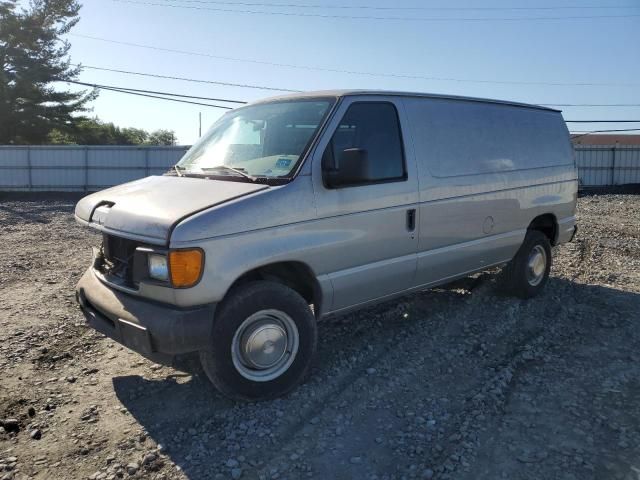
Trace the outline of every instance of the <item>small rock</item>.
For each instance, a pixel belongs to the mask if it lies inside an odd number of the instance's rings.
[[[239,466],[239,462],[237,460],[233,459],[229,459],[228,461],[227,459],[226,466],[229,468],[234,468]]]
[[[231,470],[231,475],[234,480],[240,479],[242,475],[243,471],[239,468],[235,468]]]
[[[150,452],[146,454],[143,459],[142,462],[143,465],[148,465],[155,461],[157,457],[157,454],[153,452]]]
[[[3,426],[6,432],[17,432],[20,430],[20,426],[18,420],[12,418],[8,418],[0,422],[0,425]]]
[[[372,375],[376,373],[378,371],[374,368],[370,368],[372,367],[368,368],[367,368],[366,372],[368,375]]]
[[[39,429],[35,429],[31,431],[30,436],[32,439],[37,440],[41,439],[42,435],[42,433]]]
[[[353,464],[358,464],[362,463],[362,458],[358,456],[355,456],[350,458],[350,463]]]
[[[36,411],[34,407],[29,407],[27,412],[29,416],[30,417],[34,417],[36,415]]]
[[[130,463],[126,466],[127,472],[129,475],[133,475],[139,470],[139,466],[138,463],[132,462],[134,463]]]
[[[76,381],[76,377],[72,376],[67,376],[66,379],[67,382],[71,383],[75,383]]]
[[[434,471],[432,469],[428,468],[423,471],[422,476],[424,479],[428,480],[432,479],[434,475]]]

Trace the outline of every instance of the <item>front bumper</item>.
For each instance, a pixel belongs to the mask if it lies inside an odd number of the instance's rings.
[[[91,266],[80,280],[76,288],[76,296],[88,324],[96,330],[129,348],[156,362],[168,363],[174,355],[193,352],[210,348],[211,333],[215,305],[206,305],[194,308],[183,309],[173,306],[139,298],[111,288],[98,279]]]

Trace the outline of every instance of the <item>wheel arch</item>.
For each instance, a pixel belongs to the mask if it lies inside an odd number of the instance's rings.
[[[319,283],[317,277],[312,269],[305,262],[290,260],[292,261],[279,261],[258,266],[244,273],[237,278],[226,292],[225,296],[235,288],[245,283],[258,280],[273,281],[284,285],[292,289],[302,296],[308,303],[314,305],[314,313],[317,319],[322,311],[323,294]]]
[[[549,240],[552,245],[556,245],[559,231],[558,222],[556,216],[552,213],[546,213],[537,216],[532,220],[526,230],[536,230],[542,232]]]

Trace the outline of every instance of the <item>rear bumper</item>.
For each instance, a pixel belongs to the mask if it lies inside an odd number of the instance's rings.
[[[578,231],[578,226],[574,224],[573,231],[569,240],[569,242],[572,242],[574,239]]]
[[[575,217],[570,217],[559,222],[559,227],[557,239],[555,244],[557,245],[572,241],[576,235],[578,227],[577,226]]]
[[[100,281],[93,272],[93,268],[89,268],[80,280],[76,288],[76,296],[88,324],[94,329],[127,347],[157,362],[166,363],[176,354],[193,352],[209,348],[215,305],[206,305],[194,308],[184,309],[139,298],[123,292],[112,289]]]

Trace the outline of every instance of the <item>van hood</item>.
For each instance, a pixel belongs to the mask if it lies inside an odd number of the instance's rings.
[[[154,244],[168,244],[170,234],[173,226],[188,216],[208,208],[269,188],[265,185],[251,183],[171,176],[152,176],[101,191],[87,196],[78,202],[75,209],[75,216],[79,222],[109,233]]]

